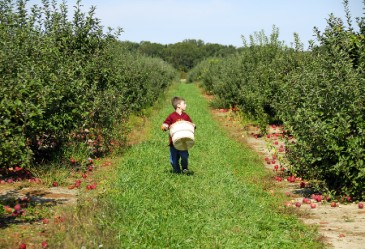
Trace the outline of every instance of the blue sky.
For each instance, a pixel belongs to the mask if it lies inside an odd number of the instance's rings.
[[[96,15],[101,21],[103,26],[115,28],[120,26],[124,31],[119,40],[128,40],[134,42],[149,41],[164,44],[169,44],[179,42],[185,39],[199,39],[207,43],[216,43],[227,45],[242,46],[242,35],[247,38],[256,31],[264,30],[266,34],[270,35],[273,25],[279,28],[279,39],[284,41],[288,45],[294,41],[293,33],[297,32],[306,49],[309,40],[315,39],[312,27],[316,26],[322,31],[326,26],[326,20],[331,12],[345,21],[342,0],[239,0],[157,0],[153,1],[141,0],[82,0],[83,11],[88,11],[91,5],[96,6]],[[353,17],[359,17],[364,16],[362,0],[349,0],[350,11]],[[65,0],[70,8],[75,5],[76,0]],[[30,0],[28,4],[40,3],[40,0]],[[354,18],[353,25],[357,27]]]

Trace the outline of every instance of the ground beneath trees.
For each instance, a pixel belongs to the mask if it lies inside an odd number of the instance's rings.
[[[234,111],[228,110],[221,109],[212,111],[213,116],[228,130],[230,135],[235,139],[247,145],[262,156],[263,163],[268,170],[273,172],[273,180],[276,186],[275,190],[270,190],[273,195],[279,192],[283,193],[287,196],[288,201],[282,204],[287,208],[294,209],[300,219],[306,224],[318,227],[318,231],[322,237],[322,241],[330,248],[341,249],[349,248],[358,249],[365,247],[365,209],[359,209],[357,203],[350,202],[345,204],[338,203],[335,207],[331,207],[331,202],[323,200],[319,202],[314,200],[310,188],[300,188],[300,182],[306,182],[300,179],[294,179],[295,183],[287,180],[287,175],[280,171],[281,166],[285,164],[283,158],[285,151],[284,139],[281,139],[282,130],[280,126],[268,126],[268,135],[262,136],[258,128],[252,125],[242,126],[239,121],[240,119]],[[311,203],[314,203],[316,207],[312,209],[309,203],[303,203],[305,197],[309,199]],[[299,208],[295,206],[296,201],[302,204]],[[277,164],[278,170],[274,170]],[[275,159],[273,163],[273,154]]]

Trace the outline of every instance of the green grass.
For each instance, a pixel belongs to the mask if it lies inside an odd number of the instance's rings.
[[[321,248],[317,232],[305,226],[294,216],[281,211],[283,205],[279,197],[273,196],[263,190],[267,182],[268,174],[257,154],[230,138],[220,126],[211,117],[208,104],[194,84],[179,84],[169,95],[159,112],[151,117],[152,126],[146,140],[127,151],[117,169],[115,179],[101,200],[103,210],[95,214],[105,238],[98,238],[105,248],[299,248]],[[173,110],[169,98],[175,95],[184,96],[187,102],[187,112],[196,124],[196,144],[190,151],[189,168],[196,173],[192,176],[170,174],[168,135],[160,130],[161,123]]]

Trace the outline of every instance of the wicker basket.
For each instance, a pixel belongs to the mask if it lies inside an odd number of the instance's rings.
[[[174,147],[178,150],[187,150],[193,147],[195,143],[194,137],[194,133],[195,129],[193,124],[191,122],[185,121],[178,121],[170,126],[170,133]]]

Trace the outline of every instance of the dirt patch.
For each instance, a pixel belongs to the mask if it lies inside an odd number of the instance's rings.
[[[225,109],[214,109],[211,113],[217,121],[222,124],[232,137],[248,146],[262,157],[263,165],[269,170],[273,172],[273,180],[276,184],[278,190],[274,191],[281,191],[288,196],[288,202],[283,204],[288,208],[295,208],[298,214],[298,218],[306,224],[318,227],[318,230],[328,248],[342,249],[347,248],[359,249],[365,247],[365,209],[359,209],[358,204],[350,202],[345,204],[337,204],[336,207],[331,207],[331,201],[321,200],[318,202],[312,194],[310,188],[301,186],[301,182],[306,185],[306,182],[299,178],[288,179],[289,175],[284,158],[285,152],[285,146],[282,128],[274,125],[267,127],[267,134],[261,136],[259,128],[252,125],[242,125],[240,118],[234,111]],[[303,202],[303,198],[307,198],[307,203]],[[296,207],[296,203],[300,203],[300,207]]]
[[[75,204],[77,201],[78,190],[74,189],[69,189],[61,187],[53,188],[41,187],[34,186],[36,187],[25,187],[19,186],[19,189],[0,189],[0,200],[4,203],[14,200],[19,199],[27,198],[29,202],[42,205],[47,204],[57,205],[62,204]]]

